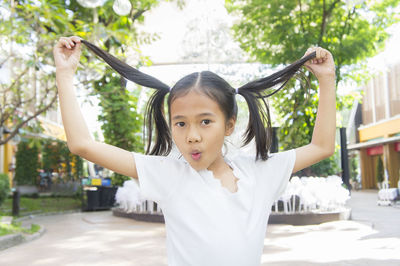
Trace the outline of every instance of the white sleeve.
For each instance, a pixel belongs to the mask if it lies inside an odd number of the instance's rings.
[[[154,201],[161,204],[167,201],[172,194],[177,190],[179,183],[182,178],[182,163],[175,159],[163,156],[145,155],[138,153],[132,152],[135,160],[138,176],[140,191],[142,197],[148,200]]]
[[[266,161],[256,161],[256,167],[257,179],[261,186],[266,189],[265,191],[273,197],[270,198],[274,201],[280,197],[285,190],[287,186],[293,170],[296,158],[296,153],[294,149],[293,149],[282,152],[272,153]]]

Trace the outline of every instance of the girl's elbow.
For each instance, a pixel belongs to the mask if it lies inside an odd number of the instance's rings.
[[[82,146],[74,145],[70,143],[67,142],[67,146],[68,148],[72,154],[80,156],[82,154],[83,148]]]
[[[325,156],[324,154],[325,159],[330,157],[334,155],[335,151],[335,147],[333,144],[332,146],[325,149]]]

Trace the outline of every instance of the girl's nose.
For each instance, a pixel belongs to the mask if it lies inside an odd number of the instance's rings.
[[[191,128],[188,133],[187,137],[187,141],[188,143],[199,142],[201,139],[201,137],[197,130],[195,128]]]

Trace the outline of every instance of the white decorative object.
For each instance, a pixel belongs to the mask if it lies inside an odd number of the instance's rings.
[[[389,185],[388,180],[387,182],[386,180],[382,182],[382,188],[379,190],[378,195],[378,200],[377,204],[380,205],[387,206],[392,205],[395,200],[398,200],[399,196],[399,192],[397,188],[390,188]]]
[[[115,196],[116,201],[119,205],[120,208],[129,213],[135,211],[136,211],[137,205],[141,206],[145,201],[140,192],[140,189],[138,185],[135,180],[129,180],[124,182],[123,186],[118,188],[118,189]]]
[[[82,6],[88,8],[95,8],[103,5],[105,1],[106,0],[77,0],[78,3]]]
[[[115,0],[113,5],[113,9],[115,13],[121,16],[124,16],[129,14],[131,10],[132,6],[129,0]]]
[[[285,213],[291,213],[303,211],[309,212],[314,210],[327,211],[335,210],[344,206],[346,202],[350,197],[349,191],[342,186],[342,179],[338,176],[329,176],[325,178],[321,177],[300,177],[294,176],[287,185],[286,189],[279,199],[283,204]],[[295,209],[295,203],[294,199],[297,195],[300,200],[298,210]],[[277,209],[277,202],[275,202],[275,209]]]

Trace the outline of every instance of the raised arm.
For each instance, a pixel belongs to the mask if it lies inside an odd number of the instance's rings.
[[[330,52],[321,48],[311,48],[307,50],[306,55],[316,50],[316,58],[305,64],[305,66],[317,77],[319,84],[319,100],[317,114],[312,137],[311,143],[309,144],[295,149],[296,153],[296,161],[294,166],[293,173],[303,169],[333,155],[335,148],[336,118],[336,106],[335,83],[335,68],[333,58]]]
[[[137,172],[134,158],[130,152],[120,148],[107,144],[95,141],[92,137],[89,131],[79,106],[76,96],[73,84],[73,77],[80,59],[81,49],[81,42],[79,37],[74,36],[70,37],[61,37],[53,50],[53,52],[56,68],[56,82],[58,90],[60,106],[63,124],[66,134],[68,147],[71,152],[99,165],[118,173],[135,178],[137,178]]]

